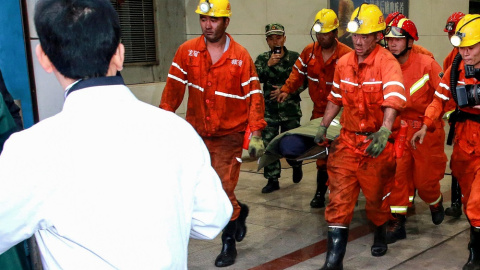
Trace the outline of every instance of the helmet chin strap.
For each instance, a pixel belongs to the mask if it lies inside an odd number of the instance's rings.
[[[412,49],[412,47],[408,47],[409,39],[409,37],[406,37],[406,46],[407,46],[403,51],[398,54],[393,54],[394,57],[398,59],[399,58],[405,55],[408,51]]]

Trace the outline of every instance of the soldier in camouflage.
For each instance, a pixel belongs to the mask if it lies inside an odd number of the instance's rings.
[[[280,89],[288,78],[296,61],[299,56],[297,52],[288,50],[284,45],[286,38],[284,28],[281,24],[276,23],[266,25],[265,30],[266,40],[270,50],[259,55],[256,60],[255,64],[260,81],[263,85],[263,89],[265,102],[265,120],[268,126],[261,132],[265,146],[276,136],[280,133],[300,126],[300,119],[302,115],[300,105],[301,100],[299,95],[305,88],[305,84],[292,94],[282,103],[277,102],[277,98],[280,93]],[[280,161],[277,161],[264,168],[264,176],[268,181],[267,185],[262,189],[262,193],[269,193],[279,189],[279,180],[281,169]],[[292,166],[293,172],[293,182],[296,183],[300,182],[303,176],[302,167],[302,163],[291,160],[286,161]]]

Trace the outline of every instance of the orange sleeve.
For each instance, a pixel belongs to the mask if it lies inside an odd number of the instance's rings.
[[[451,68],[449,67],[446,72],[439,84],[437,85],[434,97],[432,101],[427,108],[425,112],[424,124],[427,126],[429,131],[434,130],[435,126],[434,122],[438,120],[441,115],[445,112],[445,108],[447,103],[452,104],[448,101],[453,100],[450,91],[449,86],[450,74]]]
[[[285,83],[280,90],[280,91],[291,94],[301,87],[304,83],[307,72],[307,63],[311,53],[313,53],[313,44],[306,46],[299,57],[296,61],[288,78]]]
[[[384,54],[383,61],[380,61],[381,69],[380,67],[383,86],[383,90],[384,100],[381,107],[387,107],[392,108],[400,112],[404,109],[406,104],[405,89],[403,82],[403,78],[402,71],[400,65],[396,59],[391,55]]]
[[[331,89],[331,91],[328,96],[328,100],[338,106],[343,106],[342,99],[341,90],[339,89],[340,85],[340,78],[341,70],[343,66],[341,63],[343,63],[342,59],[346,60],[348,56],[345,56],[340,59],[338,64],[336,66],[333,81],[333,85]]]
[[[248,93],[250,101],[249,107],[248,123],[251,131],[263,130],[267,124],[264,119],[265,103],[258,76],[253,61],[249,55],[246,55],[243,67],[243,71],[241,76],[242,82],[242,86],[244,93]]]
[[[163,109],[168,111],[175,112],[183,101],[186,86],[188,82],[187,75],[188,70],[184,60],[184,47],[182,44],[177,51],[174,57],[171,67],[170,67],[165,87],[164,89],[159,107]]]

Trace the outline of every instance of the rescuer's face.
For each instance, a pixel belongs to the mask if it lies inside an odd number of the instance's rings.
[[[367,58],[370,53],[375,49],[376,45],[379,40],[378,34],[376,33],[371,33],[369,34],[354,34],[352,35],[352,39],[354,47],[355,52],[359,58],[363,59]]]
[[[476,68],[480,68],[480,42],[476,44],[468,47],[459,47],[459,52],[461,55],[466,65],[472,65]]]
[[[388,49],[392,54],[397,55],[398,55],[404,51],[407,47],[407,45],[406,38],[399,38],[387,37],[385,38],[388,45]]]
[[[322,49],[329,49],[333,46],[335,45],[336,39],[336,31],[330,31],[332,32],[324,33],[317,33],[316,36],[318,42]]]
[[[200,25],[203,33],[208,42],[214,43],[219,41],[225,34],[227,28],[229,24],[229,20],[231,20],[227,17],[213,17],[204,15],[200,15]]]

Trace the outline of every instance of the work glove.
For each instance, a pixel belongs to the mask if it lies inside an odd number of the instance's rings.
[[[388,138],[392,132],[387,128],[383,126],[378,131],[369,135],[366,139],[367,140],[373,140],[367,148],[365,152],[369,155],[375,158],[379,156],[383,151],[385,148],[388,141]]]
[[[327,141],[326,135],[327,133],[327,127],[323,126],[319,126],[319,127],[316,134],[315,139],[314,137],[314,142],[318,144],[321,144]]]
[[[262,138],[261,136],[252,136],[248,147],[248,152],[250,156],[250,157],[254,157],[258,158],[262,156],[264,154],[265,150],[265,149]]]

